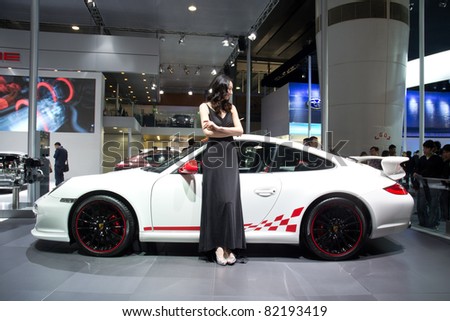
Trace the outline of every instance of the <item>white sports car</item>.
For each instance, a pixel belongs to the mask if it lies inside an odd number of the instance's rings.
[[[262,136],[244,135],[236,138],[236,147],[240,155],[240,176],[246,238],[248,243],[270,243],[301,244],[322,259],[341,260],[353,257],[363,245],[367,238],[376,238],[404,230],[409,226],[414,200],[403,187],[394,180],[401,178],[404,173],[399,165],[406,158],[400,157],[387,157],[382,160],[383,172],[349,158],[344,158],[293,142]],[[36,201],[34,207],[37,222],[31,234],[38,239],[77,243],[83,252],[97,256],[116,256],[124,253],[136,238],[142,242],[198,242],[200,223],[202,179],[201,159],[204,146],[197,145],[158,167],[147,167],[96,175],[73,177]]]

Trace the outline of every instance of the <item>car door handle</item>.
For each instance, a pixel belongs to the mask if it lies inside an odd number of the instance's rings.
[[[255,189],[254,192],[260,196],[265,197],[267,197],[275,194],[276,193],[276,189],[272,188],[270,189]]]

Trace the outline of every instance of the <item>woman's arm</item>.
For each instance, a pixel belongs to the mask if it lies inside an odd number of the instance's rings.
[[[200,106],[200,113],[203,131],[207,137],[218,137],[239,136],[243,134],[243,130],[236,107],[233,105],[231,110],[233,123],[234,127],[226,127],[218,126],[213,122],[209,120],[209,108],[205,103]]]

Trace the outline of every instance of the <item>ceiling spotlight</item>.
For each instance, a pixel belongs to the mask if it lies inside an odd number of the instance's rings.
[[[189,6],[188,9],[189,11],[194,12],[197,10],[197,7],[193,4]]]
[[[441,0],[443,1],[439,1],[438,6],[442,8],[446,8],[448,3],[448,0]]]
[[[190,90],[189,92],[188,90],[188,95],[192,96],[193,94],[192,90]]]
[[[216,67],[214,67],[211,72],[211,75],[216,75],[217,74],[217,70],[214,68]]]
[[[231,60],[230,62],[230,66],[233,67],[235,66],[235,64],[234,60]]]
[[[174,70],[172,66],[170,64],[167,68],[167,69],[169,72],[169,73],[173,74],[174,72]]]
[[[159,68],[159,73],[164,73],[165,71],[163,67],[162,66],[161,64]]]
[[[80,30],[80,27],[76,25],[73,25],[72,28],[75,32],[76,31]]]
[[[251,31],[249,35],[248,36],[248,40],[249,38],[252,42],[253,41],[255,40],[257,36],[255,31]]]
[[[85,1],[88,6],[95,7],[96,6],[94,0],[85,0]]]
[[[200,67],[197,67],[196,72],[195,70],[195,75],[198,76],[200,75]]]
[[[185,35],[182,34],[180,37],[179,41],[177,42],[181,45],[183,45],[185,42]]]
[[[159,92],[160,95],[163,95],[164,93],[165,92],[161,89]]]
[[[165,42],[166,40],[165,36],[160,36],[159,39],[161,42]]]
[[[409,9],[411,12],[414,8],[414,2],[411,2],[409,5]]]
[[[190,71],[187,66],[184,66],[184,71],[186,75],[189,75]]]

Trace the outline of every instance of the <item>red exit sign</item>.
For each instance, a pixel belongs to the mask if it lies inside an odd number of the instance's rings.
[[[20,61],[20,53],[16,52],[1,52],[0,50],[0,61]]]

